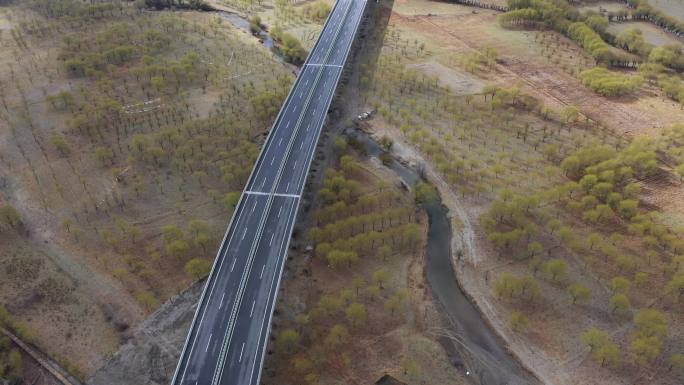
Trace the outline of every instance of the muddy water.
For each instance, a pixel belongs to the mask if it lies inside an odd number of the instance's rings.
[[[449,354],[456,368],[467,373],[473,383],[485,385],[508,385],[539,384],[518,363],[506,350],[501,340],[496,336],[477,309],[463,292],[458,284],[451,262],[451,252],[450,248],[452,233],[447,209],[439,202],[422,205],[429,217],[428,241],[426,252],[427,258],[427,279],[435,298],[441,306],[451,325],[447,330],[437,332],[441,336],[440,341]],[[408,185],[414,185],[421,180],[419,172],[392,159],[388,166]],[[362,144],[368,155],[377,157],[383,150],[365,133],[356,131],[348,134]]]

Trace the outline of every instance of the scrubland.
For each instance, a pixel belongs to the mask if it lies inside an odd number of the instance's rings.
[[[390,15],[388,28],[372,30],[345,91],[350,95],[337,124],[345,124],[362,111],[376,110],[373,119],[359,123],[396,157],[418,168],[439,191],[454,220],[453,265],[461,284],[514,355],[545,384],[681,383],[683,377],[684,211],[684,127],[681,38],[675,0],[629,0],[631,8],[613,3],[587,8],[553,0],[491,2],[509,7],[507,13],[440,2],[398,0],[381,4]],[[163,301],[207,273],[214,251],[266,132],[293,78],[290,68],[249,35],[235,30],[217,15],[191,12],[145,11],[127,2],[95,3],[32,0],[0,8],[0,48],[3,52],[0,81],[0,253],[2,259],[0,298],[8,311],[2,322],[50,354],[76,375],[88,375],[103,362],[141,321]],[[416,196],[397,188],[388,170],[365,156],[356,144],[339,136],[331,147],[329,166],[314,193],[313,208],[304,220],[306,245],[291,257],[264,377],[269,383],[361,383],[387,372],[407,382],[460,383],[465,380],[450,364],[430,329],[441,322],[426,285],[423,264],[426,218],[416,205]],[[324,1],[295,3],[217,0],[211,4],[250,18],[253,32],[266,31],[276,38],[283,56],[296,64],[313,42],[327,11]],[[2,347],[0,354],[10,362],[11,350]],[[666,42],[653,38],[655,31],[667,37]]]
[[[453,194],[446,202],[454,214],[454,229],[475,231],[474,246],[456,239],[454,254],[464,253],[463,262],[453,261],[462,284],[522,362],[545,383],[679,383],[682,373],[682,227],[680,163],[682,110],[665,83],[679,81],[680,46],[647,47],[648,54],[619,44],[619,38],[588,45],[587,39],[602,39],[601,22],[578,14],[570,7],[559,7],[576,19],[569,21],[543,19],[534,8],[565,2],[519,2],[511,2],[509,15],[451,5],[463,11],[434,12],[430,9],[393,12],[378,62],[368,62],[360,75],[360,91],[367,108],[376,108],[379,115],[364,126],[377,137],[394,140],[396,154],[413,163],[425,162],[443,196]],[[665,50],[672,53],[666,63],[657,58]],[[479,91],[472,92],[472,84],[484,84]],[[640,63],[639,70],[629,68],[632,61]]]
[[[293,79],[291,71],[249,35],[242,34],[212,13],[148,11],[126,1],[89,4],[76,1],[43,1],[35,0],[0,7],[2,23],[0,85],[0,206],[3,212],[0,242],[3,270],[0,297],[14,319],[29,329],[36,344],[77,375],[87,376],[114,352],[132,329],[162,302],[207,272],[233,207],[261,143]]]

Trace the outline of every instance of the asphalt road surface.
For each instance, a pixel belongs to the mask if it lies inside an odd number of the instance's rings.
[[[253,385],[259,383],[275,303],[290,240],[306,179],[325,118],[365,9],[367,0],[338,0],[333,8],[319,37],[277,117],[234,213],[201,298],[173,379],[173,385]]]

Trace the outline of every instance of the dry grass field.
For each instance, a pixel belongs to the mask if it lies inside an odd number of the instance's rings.
[[[0,233],[0,253],[3,265],[0,298],[14,316],[34,332],[36,344],[76,374],[87,376],[115,351],[131,330],[164,301],[206,272],[230,214],[236,191],[240,191],[264,135],[293,78],[291,70],[258,43],[257,39],[239,32],[215,15],[186,12],[141,12],[128,3],[113,2],[114,6],[83,14],[54,14],[38,2],[0,7],[0,51],[0,77],[2,104],[0,111],[0,206],[11,206],[19,213],[19,226],[4,226]],[[195,270],[185,266],[194,259]]]

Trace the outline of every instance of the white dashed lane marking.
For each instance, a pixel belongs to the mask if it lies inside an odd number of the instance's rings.
[[[212,334],[210,334],[209,339],[206,346],[205,351],[206,353],[208,350],[209,346],[211,342]]]
[[[243,355],[245,344],[243,341],[240,354],[239,359],[238,363],[239,361],[240,363]]]

